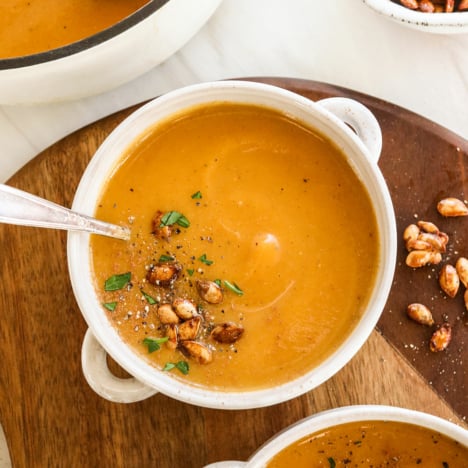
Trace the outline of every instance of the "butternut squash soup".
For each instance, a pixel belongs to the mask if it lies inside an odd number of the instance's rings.
[[[47,51],[70,44],[99,32],[113,25],[133,13],[141,7],[149,2],[149,0],[46,0],[37,1],[15,0],[2,0],[0,8],[0,59],[24,56]]]
[[[299,468],[322,467],[328,468],[351,467],[394,467],[403,468],[420,466],[426,468],[466,468],[468,459],[468,448],[453,440],[433,430],[402,422],[388,421],[374,421],[364,422],[358,421],[337,426],[313,434],[303,438],[278,453],[268,464],[268,468]]]
[[[95,286],[109,319],[125,342],[157,368],[198,385],[222,391],[235,391],[261,389],[287,382],[308,372],[333,353],[352,331],[367,305],[379,262],[379,234],[371,201],[365,188],[344,157],[332,143],[308,127],[276,111],[256,106],[231,103],[218,103],[193,108],[153,128],[130,146],[103,191],[95,215],[110,222],[131,225],[132,237],[129,243],[96,236],[91,241]]]

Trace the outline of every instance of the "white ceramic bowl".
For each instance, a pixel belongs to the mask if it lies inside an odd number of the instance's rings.
[[[193,36],[214,12],[221,0],[152,0],[136,12],[113,26],[90,37],[66,46],[42,53],[16,58],[0,60],[0,104],[29,104],[76,99],[110,90],[141,75],[172,55]]]
[[[426,13],[412,10],[390,0],[363,0],[367,5],[378,13],[400,24],[422,31],[445,34],[453,34],[468,33],[468,12],[436,13]]]
[[[88,382],[97,393],[112,401],[129,402],[145,398],[159,391],[182,401],[206,407],[233,409],[267,406],[293,398],[310,390],[332,376],[350,360],[363,344],[376,325],[387,299],[393,277],[397,245],[395,219],[390,195],[377,163],[381,148],[381,134],[377,121],[367,108],[352,100],[340,98],[331,98],[315,103],[299,95],[273,86],[253,82],[228,81],[194,85],[171,92],[147,104],[134,113],[112,132],[96,153],[82,177],[73,204],[73,209],[92,216],[102,188],[127,147],[148,128],[180,111],[204,103],[224,101],[250,103],[275,108],[308,124],[335,142],[347,156],[349,163],[366,187],[374,206],[381,238],[375,284],[367,308],[359,322],[337,350],[316,368],[297,379],[273,388],[247,392],[219,392],[193,386],[175,379],[168,373],[159,371],[139,357],[122,341],[105,314],[94,289],[90,263],[89,235],[70,231],[68,239],[68,255],[70,275],[76,299],[89,328],[84,341],[82,356],[83,369]],[[107,369],[104,349],[136,379],[116,379]],[[355,129],[355,134],[345,122]]]
[[[308,435],[341,424],[360,421],[394,421],[412,424],[438,432],[468,447],[468,431],[459,426],[438,417],[421,412],[397,407],[374,405],[360,405],[339,408],[322,412],[302,420],[285,429],[268,441],[246,462],[236,461],[227,461],[210,464],[204,468],[262,468],[277,454],[282,450],[295,442]]]

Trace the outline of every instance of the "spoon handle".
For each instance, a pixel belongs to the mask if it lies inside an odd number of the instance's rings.
[[[88,232],[126,240],[130,239],[130,231],[128,228],[104,222],[85,215],[79,214],[69,209],[34,195],[0,183],[0,223],[69,230],[84,231]]]

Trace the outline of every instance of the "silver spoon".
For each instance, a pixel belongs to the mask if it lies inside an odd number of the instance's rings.
[[[116,225],[101,221],[91,217],[77,213],[69,209],[31,194],[9,186],[0,183],[0,222],[10,224],[68,230],[83,231],[107,236],[125,240],[130,239],[130,230],[129,228]]]

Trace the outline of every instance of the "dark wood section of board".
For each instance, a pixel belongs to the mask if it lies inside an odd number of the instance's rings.
[[[377,328],[360,352],[334,377],[306,395],[272,407],[245,411],[227,411],[199,408],[179,402],[159,394],[145,401],[128,405],[111,403],[100,398],[88,386],[81,372],[81,345],[86,327],[73,296],[67,270],[65,232],[1,225],[0,288],[0,418],[15,467],[53,467],[87,466],[198,468],[215,461],[234,459],[245,460],[263,443],[280,430],[304,417],[325,409],[352,404],[387,404],[407,407],[435,414],[463,425],[468,412],[468,384],[465,364],[468,360],[466,313],[461,293],[454,299],[446,298],[437,285],[439,266],[413,270],[404,265],[406,251],[400,240],[395,277],[390,297]],[[381,100],[345,89],[317,82],[280,78],[253,78],[293,90],[314,100],[332,96],[344,96],[358,99],[372,110],[381,124],[384,142],[380,165],[388,184],[395,207],[399,239],[405,226],[418,219],[431,220],[450,236],[450,246],[443,262],[454,262],[459,255],[468,256],[468,218],[444,219],[436,211],[436,201],[445,196],[467,197],[468,142],[424,118]],[[16,174],[8,183],[69,207],[80,177],[99,144],[135,107],[101,120],[65,138],[40,154]],[[453,326],[453,341],[445,352],[433,353],[427,349],[432,329],[410,322],[404,313],[409,302],[422,302],[431,307],[438,323],[448,321]]]

